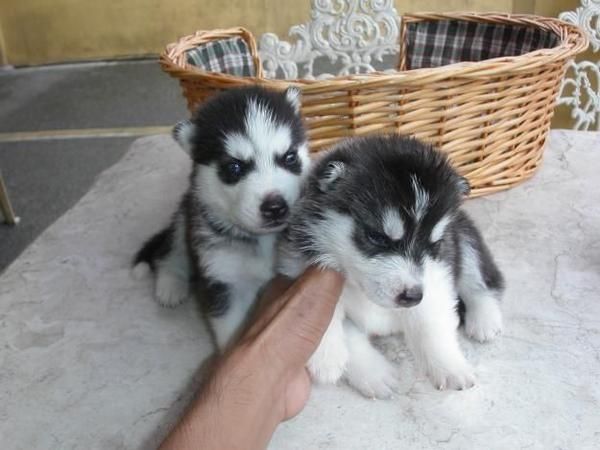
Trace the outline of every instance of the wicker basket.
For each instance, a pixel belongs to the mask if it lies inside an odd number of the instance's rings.
[[[471,183],[473,196],[480,196],[509,188],[529,178],[539,165],[554,109],[557,93],[568,62],[574,55],[586,49],[588,43],[584,33],[576,27],[556,19],[522,15],[455,13],[443,14],[426,13],[403,16],[401,24],[400,63],[399,72],[361,74],[322,80],[276,80],[263,78],[255,41],[252,35],[243,28],[198,32],[169,45],[159,59],[164,70],[179,80],[191,111],[209,95],[232,87],[257,83],[280,90],[291,84],[302,89],[302,111],[308,130],[311,151],[316,152],[329,146],[342,138],[373,133],[400,132],[431,142],[448,153],[454,165]],[[407,26],[411,23],[450,20],[522,27],[532,27],[556,34],[556,45],[516,56],[500,57],[474,62],[462,62],[439,67],[407,70]],[[247,42],[257,69],[257,77],[237,77],[219,73],[206,72],[186,63],[185,51],[203,43],[239,35]]]

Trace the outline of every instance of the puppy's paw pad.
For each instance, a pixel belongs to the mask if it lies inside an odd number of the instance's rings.
[[[161,306],[168,307],[174,307],[180,304],[186,300],[189,294],[189,286],[188,282],[180,277],[162,272],[158,274],[156,282],[155,294],[158,302]]]
[[[437,367],[429,370],[428,375],[434,387],[440,390],[444,390],[448,389],[453,390],[462,390],[471,388],[475,385],[476,379],[472,369],[467,363],[452,367]]]
[[[468,337],[479,342],[487,342],[492,340],[497,336],[501,334],[503,328],[501,311],[496,301],[490,299],[485,305],[481,305],[475,308],[466,311],[465,318],[465,331]]]

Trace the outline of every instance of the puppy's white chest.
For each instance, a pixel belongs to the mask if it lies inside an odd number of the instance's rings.
[[[267,235],[259,238],[257,243],[251,244],[244,243],[230,245],[223,247],[210,249],[201,256],[202,263],[208,275],[221,281],[235,285],[256,285],[260,286],[271,279],[274,274],[275,236]]]
[[[369,334],[386,335],[393,334],[402,330],[401,325],[400,312],[396,310],[382,307],[374,303],[356,286],[351,282],[347,281],[342,292],[341,301],[344,307],[346,314],[360,329]]]

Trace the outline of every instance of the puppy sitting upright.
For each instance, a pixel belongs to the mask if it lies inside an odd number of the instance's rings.
[[[485,341],[499,333],[502,325],[499,301],[503,288],[503,279],[477,229],[460,207],[462,199],[469,190],[468,182],[455,172],[443,154],[416,140],[394,135],[346,140],[326,154],[313,168],[301,200],[297,203],[281,245],[280,272],[296,277],[309,263],[338,270],[346,276],[346,283],[332,322],[308,365],[313,377],[322,382],[335,382],[342,377],[369,398],[390,396],[397,383],[396,369],[369,342],[369,335],[387,335],[403,331],[408,345],[417,363],[437,388],[463,389],[473,386],[474,375],[460,348],[457,335],[459,297],[464,303],[466,333],[476,340]]]
[[[290,208],[299,197],[301,182],[309,167],[308,146],[300,115],[300,92],[292,87],[281,93],[257,87],[230,90],[214,97],[201,106],[191,121],[180,122],[173,131],[174,137],[190,154],[193,161],[190,184],[170,225],[147,242],[135,257],[135,272],[145,272],[149,266],[156,275],[156,298],[164,306],[174,306],[187,298],[192,275],[219,347],[224,347],[243,321],[259,290],[274,274],[274,246],[278,233],[285,228]]]

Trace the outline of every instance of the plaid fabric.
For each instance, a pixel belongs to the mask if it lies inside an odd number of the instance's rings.
[[[188,63],[198,67],[206,71],[222,73],[237,76],[254,76],[256,72],[250,51],[246,43],[242,38],[236,37],[210,42],[197,47],[186,52]]]
[[[454,63],[468,61],[478,61],[498,57],[519,55],[542,48],[550,48],[558,44],[558,37],[554,34],[537,28],[490,24],[462,21],[431,21],[429,22],[416,22],[407,24],[407,68],[412,69],[437,67]]]

